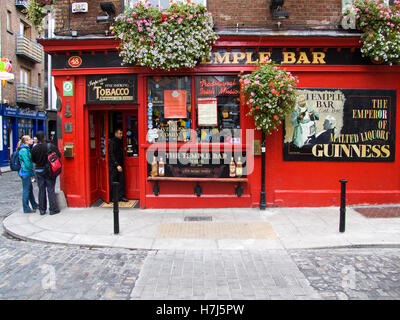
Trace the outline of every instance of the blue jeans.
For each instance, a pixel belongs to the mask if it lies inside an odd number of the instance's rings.
[[[47,209],[47,197],[48,195],[49,203],[49,209],[50,213],[53,213],[59,211],[56,201],[55,188],[56,178],[52,178],[47,176],[48,175],[43,175],[37,174],[36,178],[39,190],[39,207],[40,213],[45,213]],[[46,189],[47,191],[47,196],[46,193]]]
[[[23,190],[22,195],[22,201],[23,209],[24,213],[26,213],[36,209],[38,205],[35,200],[35,198],[33,192],[33,188],[31,180],[31,176],[20,176],[22,181]],[[30,208],[29,203],[31,204],[32,208],[33,209]]]

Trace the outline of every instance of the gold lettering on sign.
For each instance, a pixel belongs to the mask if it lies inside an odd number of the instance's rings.
[[[214,63],[217,64],[230,64],[230,53],[228,52],[224,53],[223,57],[222,58],[219,52],[214,52]]]
[[[295,53],[296,52],[282,52],[282,58],[283,56],[282,64],[294,64],[296,62]]]
[[[233,59],[232,64],[239,64],[239,60],[240,61],[244,60],[246,56],[244,52],[234,52],[232,53]]]
[[[210,57],[202,60],[201,64],[214,64],[221,65],[219,64],[227,65],[231,64],[236,65],[240,64],[249,65],[253,65],[259,63],[270,63],[271,55],[273,53],[266,51],[267,52],[262,51],[258,52],[258,59],[253,60],[254,51],[249,51],[247,52],[212,52]],[[315,51],[311,52],[302,51],[298,52],[288,51],[283,51],[281,64],[303,64],[307,65],[314,64],[326,64],[325,57],[326,59],[326,54],[323,52],[319,52]]]

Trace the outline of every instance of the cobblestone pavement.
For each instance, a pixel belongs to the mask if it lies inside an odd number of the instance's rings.
[[[204,250],[200,251],[180,250],[132,250],[112,248],[100,249],[53,245],[22,241],[18,241],[4,234],[0,223],[0,299],[42,299],[46,300],[59,299],[132,299],[136,300],[151,299],[229,299],[249,299],[253,300],[276,299],[400,299],[400,248],[370,248],[302,250]],[[0,220],[21,206],[21,183],[15,172],[4,173],[0,181]]]
[[[335,249],[313,250],[302,250],[290,251],[290,255],[299,269],[308,280],[314,289],[320,294],[322,299],[338,299],[343,300],[352,299],[373,300],[400,299],[400,248],[357,248],[355,249]]]

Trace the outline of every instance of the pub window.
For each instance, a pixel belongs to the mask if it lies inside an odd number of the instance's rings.
[[[223,75],[219,76],[196,76],[196,94],[197,138],[198,142],[241,142],[240,126],[240,93],[238,77],[235,75]]]
[[[127,140],[126,155],[128,157],[137,157],[138,155],[138,117],[135,115],[130,115],[126,117],[126,142]]]
[[[192,124],[191,115],[191,77],[185,76],[155,76],[148,78],[147,88],[148,90],[148,131],[147,138],[148,142],[184,142],[191,140],[191,128]]]

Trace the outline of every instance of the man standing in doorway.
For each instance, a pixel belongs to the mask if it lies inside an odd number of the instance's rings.
[[[112,199],[114,194],[112,184],[114,182],[119,182],[119,201],[127,202],[129,200],[125,198],[125,182],[123,162],[124,162],[124,156],[123,143],[122,139],[123,135],[122,129],[117,128],[112,139],[109,140],[108,150],[109,164],[109,171],[111,199]]]

